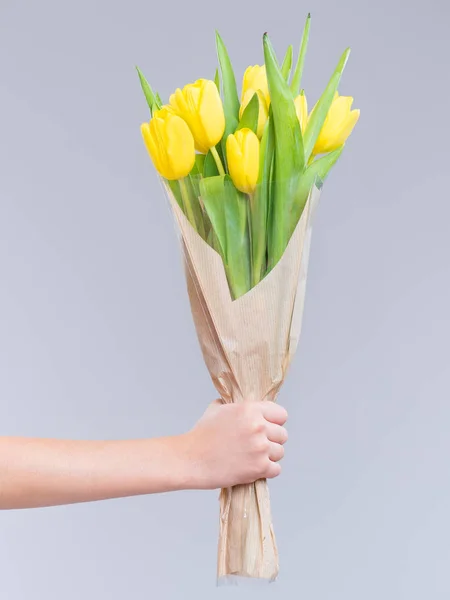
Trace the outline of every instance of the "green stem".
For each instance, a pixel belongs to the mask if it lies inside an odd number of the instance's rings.
[[[184,211],[189,221],[195,230],[197,230],[195,218],[192,206],[189,192],[185,178],[179,180],[180,187],[182,199],[183,203]]]
[[[215,162],[218,169],[220,175],[223,176],[226,174],[221,160],[219,155],[215,146],[213,146],[210,150]]]
[[[254,197],[254,193],[248,195],[247,200],[247,221],[249,244],[250,278],[250,286],[252,287],[257,284],[252,283],[254,270],[253,257],[252,222],[252,216],[251,203]]]
[[[266,252],[267,246],[266,242],[267,230],[267,222],[268,224],[266,213],[267,210],[265,206],[259,206],[259,204],[262,199],[261,189],[258,196],[255,199],[254,195],[251,199],[252,205],[252,238],[251,242],[252,252],[252,287],[256,286],[263,279],[266,256]]]

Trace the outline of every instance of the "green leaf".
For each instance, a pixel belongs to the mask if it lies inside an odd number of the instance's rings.
[[[218,239],[212,227],[210,227],[207,239],[207,243],[217,252],[221,255],[221,250],[220,245],[218,241]]]
[[[195,200],[198,204],[203,225],[204,235],[204,239],[207,239],[211,228],[211,225],[208,217],[200,201],[200,196],[199,185],[203,175],[205,155],[201,154],[195,154],[195,163],[189,175],[190,182],[195,196]],[[197,213],[196,212],[197,229],[200,233],[202,228],[197,217]]]
[[[298,190],[296,196],[297,200],[294,206],[294,219],[296,224],[300,218],[312,187],[315,183],[321,185],[326,178],[329,172],[340,156],[343,150],[344,146],[341,147],[327,154],[310,164],[303,175],[300,179]],[[290,233],[292,234],[295,228],[295,224],[294,227]]]
[[[257,133],[258,126],[259,110],[259,101],[257,93],[255,92],[250,101],[245,108],[238,126],[237,130],[245,128],[249,128],[255,133]]]
[[[181,194],[182,206],[183,212],[193,227],[203,239],[206,239],[202,210],[199,199],[199,195],[197,182],[194,177],[188,176],[188,177],[178,180]]]
[[[289,79],[289,78],[292,66],[293,56],[293,47],[294,46],[290,45],[287,50],[282,64],[281,71],[284,78],[288,83]]]
[[[274,149],[274,134],[273,121],[270,116],[266,123],[260,145],[260,156],[259,175],[256,189],[254,195],[250,197],[251,233],[252,257],[252,286],[257,285],[265,275],[266,267],[267,235],[268,231],[267,225],[268,221],[271,183],[270,176],[273,159]]]
[[[295,98],[298,95],[301,87],[301,82],[309,37],[310,23],[311,15],[308,13],[304,28],[298,57],[294,73],[291,84],[291,90]]]
[[[225,44],[216,30],[216,40],[217,52],[221,71],[223,90],[223,103],[226,123],[225,128],[225,132],[222,141],[223,146],[229,134],[234,133],[238,124],[240,104],[239,100],[234,72]]]
[[[192,175],[202,175],[203,173],[204,168],[205,156],[204,154],[196,154],[195,157],[195,163],[193,168],[191,172]]]
[[[183,203],[179,183],[177,180],[164,180],[170,189],[178,204],[180,208],[184,211]]]
[[[271,229],[269,252],[269,263],[271,268],[277,263],[283,254],[289,240],[289,232],[292,227],[292,206],[295,201],[295,193],[298,183],[298,179],[304,170],[305,164],[302,135],[294,104],[292,93],[278,66],[271,42],[265,33],[263,40],[265,61],[271,101],[275,135],[273,197],[271,207],[271,221],[268,225]]]
[[[222,257],[232,297],[236,299],[247,292],[251,288],[249,234],[248,230],[247,215],[248,202],[247,197],[235,188],[229,175],[204,178],[200,183],[200,191],[202,200],[210,220],[219,244],[219,251]]]
[[[215,84],[220,94],[220,77],[218,68],[216,68],[214,79]]]
[[[307,126],[304,135],[304,140],[305,160],[308,161],[332,103],[335,93],[337,89],[351,49],[347,48],[342,55],[336,68],[325,90],[313,110],[308,120]]]
[[[209,151],[205,157],[204,161],[203,172],[203,177],[207,178],[210,177],[216,176],[219,174],[217,166],[213,156],[212,155],[210,151]]]
[[[143,74],[137,66],[136,67],[142,89],[143,92],[150,110],[151,116],[154,112],[154,108],[156,105],[156,109],[161,108],[158,105],[158,99],[155,95],[150,85]]]

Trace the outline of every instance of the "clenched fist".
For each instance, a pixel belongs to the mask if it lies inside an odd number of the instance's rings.
[[[229,487],[234,485],[250,483],[262,478],[272,478],[280,475],[281,467],[279,462],[284,456],[283,444],[287,441],[288,435],[284,427],[287,417],[286,410],[277,404],[267,401],[238,404],[221,404],[217,400],[209,408],[193,429],[184,436],[185,459],[189,462],[192,479],[190,487],[201,489],[211,489]]]

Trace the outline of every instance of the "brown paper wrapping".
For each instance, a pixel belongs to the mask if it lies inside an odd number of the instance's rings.
[[[265,400],[275,401],[298,343],[302,318],[311,234],[311,217],[321,192],[314,187],[284,255],[272,271],[254,288],[236,300],[232,300],[221,257],[193,229],[169,191],[171,202],[181,233],[188,292],[194,321],[205,362],[215,386],[224,402],[245,402]],[[278,553],[272,523],[268,485],[264,479],[249,485],[242,485],[222,490],[220,496],[220,531],[218,555],[218,580],[238,576],[274,580],[278,573]]]

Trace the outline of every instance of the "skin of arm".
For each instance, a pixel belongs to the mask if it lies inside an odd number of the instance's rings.
[[[115,441],[77,441],[7,437],[0,437],[0,509],[32,508],[188,489],[213,489],[251,482],[261,478],[271,478],[279,475],[281,468],[278,462],[284,455],[283,445],[287,439],[287,432],[283,426],[287,417],[286,411],[280,406],[270,402],[224,405],[214,402],[192,430],[182,435],[162,438]]]

